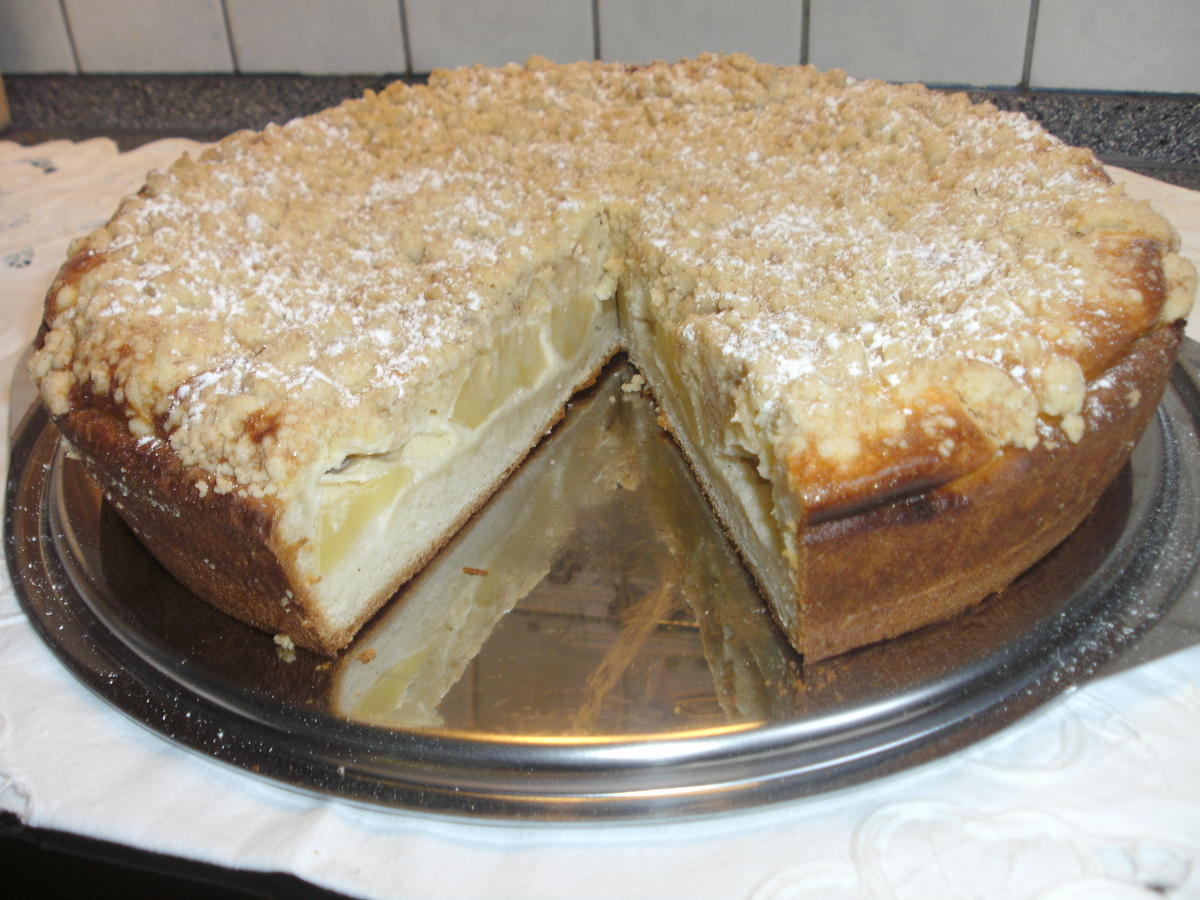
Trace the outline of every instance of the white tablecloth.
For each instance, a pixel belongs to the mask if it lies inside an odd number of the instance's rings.
[[[370,810],[299,794],[177,748],[109,707],[68,675],[27,625],[6,575],[0,578],[0,806],[33,827],[58,829],[229,866],[287,872],[352,895],[435,898],[753,898],[759,900],[854,897],[1099,898],[1200,896],[1200,647],[1187,650],[1065,695],[990,740],[920,769],[833,794],[718,818],[657,824],[563,827],[463,823],[424,815]],[[13,366],[37,330],[42,296],[72,236],[103,222],[121,196],[138,189],[145,173],[195,144],[165,140],[119,156],[111,142],[98,139],[79,144],[58,142],[27,148],[0,142],[0,382],[7,391]],[[1200,194],[1116,172],[1170,215],[1183,234],[1192,259],[1200,258]],[[6,397],[0,417],[19,416]]]

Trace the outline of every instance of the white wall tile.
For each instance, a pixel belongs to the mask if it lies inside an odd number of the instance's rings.
[[[810,16],[809,61],[821,68],[842,68],[855,77],[985,86],[1018,84],[1022,74],[1030,5],[1026,0],[812,0]]]
[[[1189,0],[1042,0],[1039,10],[1030,81],[1036,87],[1158,91],[1200,93],[1200,2]]]
[[[76,65],[59,0],[0,0],[0,73],[76,72]]]
[[[498,65],[508,62],[524,62],[530,55],[538,54],[561,63],[594,58],[591,0],[405,0],[413,71],[424,72],[436,68],[478,64]]]
[[[374,73],[397,73],[407,69],[401,29],[399,0],[227,0],[226,6],[238,70],[246,72]]]
[[[607,60],[626,62],[644,62],[657,59],[672,60],[695,56],[703,52],[744,52],[766,62],[795,65],[800,60],[802,4],[795,0],[619,0],[600,0],[599,9],[601,55]]]
[[[65,0],[65,7],[82,72],[200,72],[231,71],[233,67],[226,26],[220,0]]]

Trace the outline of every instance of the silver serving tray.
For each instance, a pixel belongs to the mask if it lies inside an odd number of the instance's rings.
[[[1161,408],[1127,466],[1075,534],[1009,589],[953,621],[819,664],[805,665],[784,643],[645,398],[627,388],[632,369],[614,363],[483,511],[416,581],[401,592],[337,661],[291,651],[216,612],[176,583],[145,551],[66,453],[21,374],[14,386],[14,408],[31,408],[13,433],[6,510],[7,560],[18,595],[36,632],[76,677],[118,710],[174,743],[288,787],[369,805],[498,820],[587,821],[708,814],[829,791],[939,758],[997,731],[1074,685],[1200,640],[1200,437],[1199,346],[1188,341]]]

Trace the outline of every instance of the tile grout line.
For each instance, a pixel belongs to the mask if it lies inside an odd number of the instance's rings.
[[[63,21],[64,27],[75,66],[76,74],[83,74],[80,62],[79,55],[69,16],[66,9],[66,0],[59,0],[58,4]]]
[[[401,39],[402,47],[405,57],[405,62],[406,74],[411,76],[414,72],[414,68],[406,4],[405,0],[397,0],[400,19]]]
[[[593,49],[593,59],[597,61],[602,60],[602,47],[601,42],[600,19],[599,0],[591,0],[591,10]]]
[[[809,62],[810,46],[810,30],[811,0],[803,0],[801,8],[800,48],[799,63],[806,66]]]
[[[230,18],[227,5],[227,0],[220,0],[220,4],[233,70],[236,74],[241,71]]]
[[[1030,88],[1031,73],[1040,0],[1030,0],[1030,7],[1021,77],[1018,87],[1026,90]]]

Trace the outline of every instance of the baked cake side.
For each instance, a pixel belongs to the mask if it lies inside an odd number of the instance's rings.
[[[181,580],[232,615],[331,654],[479,507],[618,347],[646,374],[671,429],[794,645],[814,659],[947,617],[1009,581],[1074,528],[1130,452],[1164,386],[1196,283],[1169,223],[1113,186],[1089,152],[1067,147],[1022,117],[916,87],[852,81],[840,73],[761,65],[741,56],[642,67],[547,63],[435,73],[426,87],[397,86],[258,134],[242,133],[151,178],[101,229],[78,243],[47,297],[46,324],[32,368],[51,416],[137,534]],[[956,579],[901,561],[936,551],[953,524],[962,562]],[[1085,488],[1069,498],[1047,473],[1079,470]],[[1021,529],[1004,510],[1024,510],[1035,527]],[[880,565],[854,568],[865,551]]]

